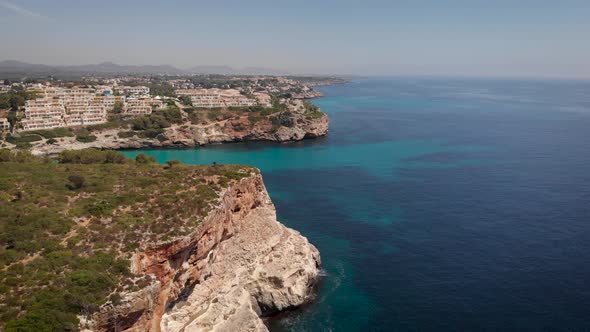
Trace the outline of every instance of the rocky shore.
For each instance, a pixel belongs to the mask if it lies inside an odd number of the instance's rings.
[[[328,116],[322,112],[320,116],[310,118],[303,113],[290,112],[281,116],[279,125],[274,125],[268,121],[260,121],[253,125],[249,123],[247,118],[228,119],[206,124],[194,124],[190,122],[175,124],[168,128],[161,134],[154,138],[147,138],[136,136],[122,138],[117,135],[121,129],[110,129],[92,133],[98,138],[93,142],[86,143],[77,141],[75,137],[64,137],[56,139],[56,143],[48,144],[44,141],[39,142],[30,149],[34,155],[49,155],[58,153],[64,150],[76,150],[88,148],[109,149],[177,148],[196,147],[208,144],[247,141],[268,141],[281,142],[296,141],[324,136],[328,133],[329,121]]]
[[[159,331],[173,332],[180,331],[267,331],[263,318],[300,305],[308,301],[312,287],[318,277],[320,262],[319,252],[301,234],[284,226],[277,221],[275,210],[259,174],[253,174],[226,189],[220,197],[219,203],[192,234],[135,252],[131,260],[132,273],[149,277],[149,283],[139,290],[124,294],[118,304],[107,303],[88,319],[81,317],[81,330],[86,331]]]

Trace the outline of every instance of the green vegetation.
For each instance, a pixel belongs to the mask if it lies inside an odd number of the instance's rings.
[[[83,128],[76,131],[76,140],[83,143],[88,143],[96,141],[97,137],[95,135],[91,135],[90,132],[90,130]]]
[[[123,128],[127,127],[127,123],[122,119],[115,117],[104,123],[86,126],[85,129],[89,131],[90,132],[99,131],[109,129]]]
[[[215,108],[198,108],[194,107],[185,109],[192,124],[205,124],[213,122],[234,119],[238,119],[242,117],[249,122],[251,128],[253,126],[258,122],[266,120],[270,120],[271,116],[286,109],[285,105],[268,108],[260,106],[238,107],[233,107],[223,108],[219,107]],[[240,124],[234,124],[234,129],[240,131],[246,129]]]
[[[109,150],[104,151],[92,149],[86,149],[84,150],[67,150],[62,152],[58,155],[57,160],[62,164],[123,164],[129,161],[125,158],[122,154],[115,151]]]
[[[74,134],[70,128],[53,128],[55,129],[38,130],[26,132],[28,134],[36,134],[41,136],[47,139],[53,138],[64,137],[69,137],[74,136]]]
[[[175,89],[169,84],[164,80],[159,79],[153,76],[152,82],[148,84],[136,82],[124,82],[123,85],[134,86],[145,86],[149,87],[151,96],[160,96],[175,97]]]
[[[315,119],[322,118],[324,115],[317,106],[306,101],[304,102],[305,110],[304,114],[306,118],[306,119],[310,120]]]
[[[124,105],[122,101],[117,100],[114,104],[113,112],[117,114],[119,114],[123,112]]]
[[[155,163],[157,162],[156,158],[152,156],[148,156],[142,153],[141,153],[136,156],[135,161],[139,164],[148,164]]]
[[[77,315],[89,315],[107,301],[119,302],[123,292],[136,290],[146,285],[146,280],[132,276],[129,270],[129,259],[133,252],[193,231],[216,202],[219,190],[233,181],[249,175],[254,169],[240,166],[189,166],[172,161],[165,167],[154,162],[153,158],[141,154],[133,161],[116,152],[93,150],[65,151],[58,156],[57,162],[35,157],[28,152],[0,149],[0,268],[0,331],[76,331],[78,323]]]
[[[211,121],[223,120],[229,118],[225,116],[221,116],[223,115],[223,110],[220,108],[211,108],[207,113],[207,118]]]
[[[164,128],[170,127],[172,123],[178,123],[182,122],[182,116],[180,110],[175,106],[169,106],[165,109],[156,111],[149,115],[140,116],[134,119],[132,123],[132,129],[140,131],[140,136],[144,137],[153,138],[164,132]]]
[[[88,135],[84,136],[80,135],[77,135],[76,138],[77,141],[84,143],[88,143],[96,141],[97,137],[93,135]]]
[[[179,98],[182,104],[186,105],[187,106],[192,106],[192,102],[190,97],[188,96],[183,96],[179,97]]]
[[[14,89],[9,91],[5,93],[0,94],[0,109],[9,109],[13,111],[17,111],[21,107],[25,105],[25,100],[35,99],[35,93],[22,90],[22,88]]]
[[[120,138],[129,138],[137,135],[136,134],[134,131],[121,131],[117,133],[117,136]]]
[[[6,139],[7,142],[18,145],[18,144],[23,143],[29,143],[38,141],[42,141],[42,137],[36,134],[28,133],[26,134],[14,135],[7,136]]]
[[[147,85],[150,89],[150,94],[154,96],[160,96],[175,97],[175,90],[170,84],[166,83],[152,83]]]

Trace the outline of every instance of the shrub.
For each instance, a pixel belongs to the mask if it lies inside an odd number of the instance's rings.
[[[112,304],[116,306],[120,304],[122,300],[122,296],[118,293],[114,293],[109,296],[109,300],[110,300]]]
[[[93,135],[86,135],[88,136],[80,135],[76,135],[76,140],[83,143],[88,143],[96,141],[97,137]]]
[[[53,128],[55,129],[39,130],[33,131],[28,133],[32,134],[36,134],[41,136],[47,139],[50,139],[60,137],[69,137],[74,136],[74,135],[70,128]]]
[[[159,135],[165,132],[164,131],[164,130],[159,128],[155,129],[155,128],[153,129],[148,129],[141,132],[139,134],[140,137],[149,138],[155,138]]]
[[[136,163],[141,164],[145,164],[156,163],[157,161],[155,157],[146,155],[142,153],[141,153],[137,155],[135,159]]]
[[[12,151],[8,149],[0,149],[0,162],[14,162],[19,163],[30,162],[34,161],[39,160],[39,158],[34,156],[28,151]]]
[[[82,150],[66,150],[60,153],[57,158],[60,163],[81,164],[125,164],[128,160],[124,155],[118,152],[109,150],[105,151],[98,150],[94,149],[84,149]]]
[[[30,143],[26,142],[18,142],[20,143],[16,143],[16,148],[22,150],[27,150],[32,148],[34,146]]]
[[[129,138],[134,136],[137,134],[133,131],[119,131],[117,134],[118,137],[121,138]]]
[[[90,132],[104,130],[106,129],[110,129],[119,128],[121,125],[121,123],[117,121],[109,121],[104,123],[86,126],[88,127],[84,128]]]
[[[172,123],[178,123],[182,122],[182,115],[179,109],[175,106],[174,107],[170,107],[166,109],[159,111],[156,112],[156,114],[160,114],[168,121]]]
[[[175,165],[180,165],[181,163],[181,161],[177,160],[168,160],[170,161],[166,161],[166,165],[165,168],[171,168]]]
[[[46,142],[46,144],[56,144],[58,141],[57,140],[53,138],[49,138]]]
[[[218,117],[222,116],[222,110],[219,108],[211,108],[207,114],[208,119],[212,121],[216,121]]]
[[[172,125],[164,118],[166,117],[155,115],[149,116],[142,116],[138,117],[133,120],[132,128],[135,130],[139,130],[160,129],[169,127]]]
[[[181,113],[179,109],[175,107],[170,107],[167,109],[157,111],[149,115],[140,116],[134,119],[131,127],[135,130],[141,130],[146,131],[150,130],[153,132],[160,130],[159,134],[163,130],[161,129],[170,127],[172,123],[178,123],[182,122],[182,118]]]
[[[9,135],[11,136],[6,137],[6,141],[13,144],[25,143],[29,143],[38,141],[42,141],[42,137],[36,134],[23,134],[19,136],[15,136]]]
[[[66,187],[68,187],[68,189],[73,190],[79,189],[83,187],[85,182],[85,178],[83,176],[75,175],[71,175],[73,176],[69,176],[68,179],[71,183],[66,184]]]
[[[190,97],[188,96],[182,96],[179,98],[182,103],[183,104],[188,106],[192,106],[192,102]]]
[[[111,212],[114,207],[112,203],[106,200],[97,200],[92,204],[88,206],[87,207],[87,211],[92,215],[96,216],[105,215],[110,212]]]

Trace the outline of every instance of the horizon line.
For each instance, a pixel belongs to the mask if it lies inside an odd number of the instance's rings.
[[[123,64],[112,61],[103,61],[95,63],[75,64],[68,65],[62,64],[53,64],[35,63],[12,59],[0,60],[0,64],[7,62],[15,62],[28,65],[54,67],[73,67],[94,66],[108,64],[123,67],[160,67],[167,66],[180,71],[187,71],[187,72],[175,74],[138,72],[134,73],[112,72],[96,72],[93,74],[137,74],[178,76],[185,75],[223,75],[228,76],[232,75],[237,76],[338,76],[362,78],[367,77],[397,78],[410,77],[434,78],[497,79],[520,80],[553,80],[590,81],[590,76],[558,75],[504,75],[482,74],[448,73],[356,73],[330,72],[322,72],[318,71],[312,72],[304,71],[296,72],[292,72],[282,69],[257,66],[235,66],[227,64],[209,64],[193,65],[186,67],[182,67],[170,64]],[[231,70],[241,70],[256,69],[280,72],[284,72],[280,74],[265,73],[263,74],[222,73],[190,73],[189,71],[197,67],[225,67]],[[16,71],[10,74],[24,74],[28,70]],[[84,73],[84,71],[69,73]],[[7,72],[0,72],[0,74],[8,74]]]

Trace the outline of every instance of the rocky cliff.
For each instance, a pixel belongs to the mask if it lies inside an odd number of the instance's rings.
[[[254,173],[241,179],[222,192],[217,205],[197,227],[188,235],[138,250],[131,258],[132,273],[143,277],[142,287],[132,292],[123,293],[121,298],[104,305],[88,319],[80,317],[82,329],[86,331],[263,331],[267,330],[261,318],[303,304],[310,297],[310,289],[318,277],[320,258],[317,249],[297,232],[285,227],[276,220],[276,213],[259,174]]]
[[[111,129],[92,133],[97,137],[96,141],[87,143],[79,142],[73,137],[66,137],[58,138],[55,144],[46,144],[44,140],[38,143],[31,148],[32,153],[39,155],[55,154],[65,150],[75,150],[87,148],[112,149],[170,148],[195,147],[208,144],[247,141],[271,141],[280,142],[295,141],[323,136],[328,133],[329,121],[328,116],[323,113],[311,113],[286,112],[277,117],[276,123],[265,120],[254,123],[245,116],[219,120],[204,124],[194,124],[190,122],[172,125],[161,134],[154,138],[143,138],[137,135],[123,138],[118,135],[121,129]]]

